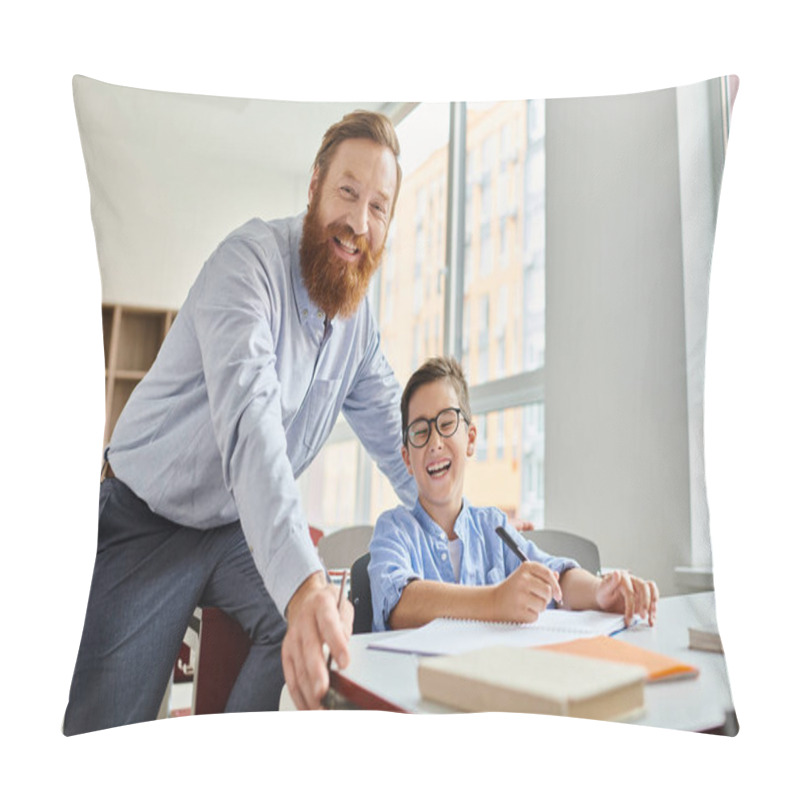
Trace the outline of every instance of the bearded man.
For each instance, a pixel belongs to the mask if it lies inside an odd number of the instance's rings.
[[[297,708],[318,708],[329,683],[322,645],[326,643],[339,666],[347,666],[353,611],[349,602],[339,607],[312,544],[295,481],[320,450],[341,411],[405,503],[414,503],[416,488],[401,459],[400,388],[379,347],[379,332],[364,296],[381,257],[400,185],[399,146],[392,124],[381,114],[354,112],[327,130],[314,164],[307,213],[278,221],[251,220],[226,238],[203,266],[153,365],[124,408],[106,452],[107,475],[101,484],[98,547],[86,618],[64,722],[67,735],[155,718],[188,622],[196,605],[218,606],[238,620],[253,642],[225,711],[276,710],[284,679]]]

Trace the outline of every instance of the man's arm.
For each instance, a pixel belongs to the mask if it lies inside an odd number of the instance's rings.
[[[289,602],[286,613],[288,627],[282,648],[282,663],[287,687],[298,709],[318,709],[322,698],[329,687],[329,675],[324,657],[323,644],[327,644],[338,667],[344,669],[349,663],[347,641],[352,632],[353,608],[349,601],[344,601],[341,607],[337,607],[338,595],[333,586],[327,583],[321,571],[311,575],[298,589]]]
[[[367,334],[368,340],[366,354],[359,369],[358,376],[350,391],[343,407],[343,412],[348,422],[376,464],[391,482],[398,496],[406,506],[411,507],[417,498],[417,488],[412,476],[408,472],[401,456],[402,440],[400,403],[402,391],[393,372],[380,347],[380,337],[371,311],[367,308],[368,327]]]
[[[281,654],[288,689],[299,708],[318,708],[329,683],[322,644],[327,644],[340,666],[348,664],[347,640],[352,630],[353,609],[348,601],[339,610],[336,595],[327,584],[311,540],[287,451],[272,325],[275,315],[289,315],[285,297],[268,282],[266,263],[270,257],[253,241],[235,238],[225,243],[211,258],[197,285],[195,324],[205,372],[211,415],[225,482],[234,497],[246,539],[266,587],[279,609],[284,610],[288,625]]]
[[[280,289],[269,283],[267,263],[280,257],[279,252],[264,252],[260,244],[246,237],[235,236],[227,240],[210,258],[194,286],[194,323],[206,381],[211,419],[225,483],[234,499],[245,537],[267,589],[282,612],[297,588],[321,566],[311,540],[288,454],[281,407],[281,388],[276,369],[276,350],[272,326],[273,319],[290,313]]]

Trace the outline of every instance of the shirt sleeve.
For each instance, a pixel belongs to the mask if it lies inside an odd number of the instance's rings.
[[[417,488],[413,478],[408,472],[401,456],[402,440],[400,403],[401,389],[393,372],[380,347],[380,336],[372,314],[368,311],[369,329],[367,350],[356,379],[344,403],[343,412],[348,422],[381,471],[388,477],[401,501],[408,507],[414,506],[417,496]]]
[[[196,285],[195,324],[207,386],[213,429],[221,458],[224,483],[233,496],[245,536],[266,587],[282,613],[297,587],[313,572],[321,568],[310,536],[287,452],[286,438],[283,426],[273,333],[288,308],[281,308],[280,298],[269,282],[266,266],[268,257],[264,250],[246,238],[234,237],[224,241],[208,261]]]
[[[396,513],[388,512],[381,515],[377,520],[370,545],[370,560],[368,570],[370,581],[373,609],[373,631],[389,630],[389,616],[399,601],[404,589],[409,582],[422,577],[421,571],[415,568],[414,546],[410,536]]]

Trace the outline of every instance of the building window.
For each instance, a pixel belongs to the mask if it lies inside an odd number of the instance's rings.
[[[476,435],[476,448],[475,452],[477,461],[480,462],[486,461],[488,454],[488,442],[487,419],[486,415],[481,415],[476,418],[477,437]]]
[[[461,209],[448,207],[449,135],[451,108],[450,104],[420,104],[396,126],[403,155],[403,183],[390,232],[374,308],[384,352],[402,387],[412,371],[431,355],[454,352],[460,342],[462,365],[469,383],[478,432],[477,453],[467,471],[465,492],[473,503],[498,505],[541,524],[543,512],[540,469],[544,434],[523,424],[525,409],[542,401],[544,356],[544,108],[522,101],[452,105],[466,120],[466,143],[452,150],[466,174]],[[353,523],[372,523],[382,511],[398,503],[391,487],[358,444],[358,466],[354,478]],[[451,250],[454,261],[445,265],[448,228],[461,216],[464,236]],[[338,441],[356,440],[344,421],[337,423]],[[321,484],[323,496],[336,484],[336,475]],[[443,265],[450,270],[447,282],[439,278]],[[463,265],[460,277],[452,272],[454,262]],[[324,461],[333,470],[335,458]],[[451,295],[460,286],[462,297]]]
[[[504,412],[500,411],[497,415],[497,423],[495,431],[495,435],[496,457],[498,461],[502,461],[505,456],[505,434],[504,425],[505,419]]]

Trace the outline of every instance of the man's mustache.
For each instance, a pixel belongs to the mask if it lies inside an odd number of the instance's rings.
[[[356,248],[362,254],[371,253],[368,239],[366,235],[357,235],[352,227],[344,223],[330,223],[327,229],[329,236],[336,238],[342,243]]]

